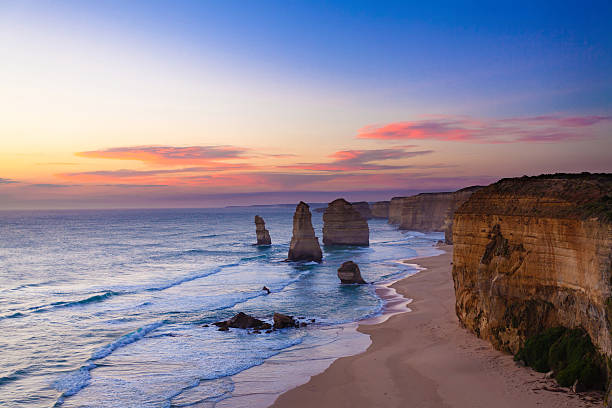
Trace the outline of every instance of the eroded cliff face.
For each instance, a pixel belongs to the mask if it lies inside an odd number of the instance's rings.
[[[612,175],[564,175],[560,174],[502,180],[476,192],[455,212],[452,232],[454,244],[452,271],[456,295],[456,312],[461,323],[480,337],[488,340],[498,349],[516,353],[526,337],[536,334],[546,328],[557,326],[584,328],[600,351],[608,357],[612,357],[612,344],[610,330],[612,326],[611,270],[612,226],[610,219],[612,191]]]
[[[401,221],[402,208],[403,202],[407,197],[393,197],[390,201],[389,205],[388,216],[388,223],[390,224],[399,225]]]
[[[453,193],[453,197],[444,219],[443,225],[443,229],[445,233],[445,243],[451,245],[453,244],[452,237],[452,231],[454,214],[457,209],[476,191],[482,188],[482,186],[471,186],[457,191]]]
[[[378,201],[380,202],[376,202],[371,205],[372,217],[375,218],[379,218],[388,219],[389,215],[389,206],[390,202],[388,201]]]
[[[428,231],[445,231],[445,236],[448,235],[447,243],[451,243],[452,225],[454,211],[464,203],[474,191],[478,190],[482,186],[473,186],[453,192],[423,193],[401,199],[400,204],[401,209],[400,214],[399,228],[405,230]]]
[[[444,192],[440,193],[423,193],[402,199],[399,228],[405,230],[428,231],[442,231],[444,228],[444,223],[447,213],[453,202],[453,192]]]
[[[352,202],[351,204],[355,210],[356,210],[360,213],[363,218],[367,220],[372,218],[372,213],[371,208],[368,202],[362,201],[360,202]]]

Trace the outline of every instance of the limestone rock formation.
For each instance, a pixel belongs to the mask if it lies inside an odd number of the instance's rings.
[[[363,218],[367,220],[372,218],[372,212],[369,203],[364,201],[360,201],[362,202],[355,202],[351,203],[351,204],[355,210],[356,210],[360,213]]]
[[[453,245],[452,236],[452,230],[454,214],[457,209],[476,191],[482,188],[482,186],[471,186],[466,188],[461,189],[453,193],[453,198],[445,216],[443,224],[443,229],[445,234],[445,238],[444,242],[449,245]]]
[[[609,358],[612,357],[612,296],[611,289],[612,267],[612,174],[583,174],[546,175],[501,180],[476,192],[455,212],[453,224],[453,277],[456,295],[456,313],[462,324],[481,338],[487,339],[498,349],[516,353],[526,338],[548,328],[559,326],[570,328],[581,327],[586,331],[599,351]]]
[[[265,227],[265,223],[263,218],[257,215],[255,217],[256,232],[257,240],[257,245],[271,245],[271,239],[268,231]]]
[[[452,243],[452,223],[454,211],[475,191],[482,187],[480,186],[472,186],[455,192],[423,193],[414,196],[406,197],[397,197],[392,199],[389,208],[389,223],[399,225],[399,229],[405,230],[426,231],[443,231],[447,232],[447,243]]]
[[[297,205],[293,220],[293,234],[288,255],[288,260],[293,261],[312,261],[321,262],[322,258],[322,253],[318,239],[315,235],[312,223],[309,207],[306,203],[301,202]]]
[[[401,221],[402,210],[402,206],[404,201],[407,197],[393,197],[390,201],[389,205],[388,218],[388,224],[399,225]]]
[[[354,202],[350,204],[362,215],[363,219],[364,218],[367,220],[373,218],[373,216],[371,208],[368,202],[363,201],[361,202]],[[327,207],[328,206],[324,207],[321,207],[314,209],[314,212],[320,213],[324,213],[326,211]]]
[[[360,270],[357,264],[352,261],[348,261],[343,263],[337,272],[339,278],[343,284],[366,284],[361,275]]]
[[[367,221],[354,207],[354,206],[345,200],[341,198],[335,200],[329,204],[323,215],[324,226],[323,227],[323,243],[326,245],[356,245],[369,246],[369,230]]]
[[[389,217],[389,208],[390,202],[388,201],[380,201],[372,204],[371,206],[372,218],[377,218],[388,219]]]

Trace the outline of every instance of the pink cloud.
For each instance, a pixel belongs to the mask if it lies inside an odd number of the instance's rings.
[[[353,150],[338,151],[329,156],[334,161],[321,163],[298,163],[278,167],[303,170],[336,172],[349,171],[378,170],[403,169],[413,167],[410,165],[399,165],[377,164],[377,162],[392,160],[399,160],[432,153],[432,150],[408,151],[402,148],[395,148],[391,149]]]
[[[357,138],[366,139],[393,140],[416,140],[459,141],[477,143],[553,142],[582,140],[595,138],[593,128],[598,124],[612,120],[612,116],[571,116],[549,115],[545,116],[526,117],[499,119],[476,119],[467,117],[437,116],[430,117],[420,120],[396,122],[383,125],[368,125],[358,130]]]

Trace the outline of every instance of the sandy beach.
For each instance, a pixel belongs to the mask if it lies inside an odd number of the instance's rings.
[[[511,356],[495,350],[486,342],[477,338],[459,325],[454,309],[455,301],[451,271],[452,246],[440,247],[446,252],[442,255],[405,262],[416,263],[427,269],[391,285],[397,292],[414,301],[408,305],[411,311],[394,315],[384,322],[373,324],[366,322],[360,324],[358,330],[371,336],[372,343],[366,352],[336,360],[326,371],[311,378],[309,382],[283,394],[274,403],[273,407],[416,407],[420,408],[435,407],[495,408],[509,407],[589,407],[601,405],[601,395],[596,393],[575,394],[566,389],[557,387],[555,382],[528,368],[517,366]]]

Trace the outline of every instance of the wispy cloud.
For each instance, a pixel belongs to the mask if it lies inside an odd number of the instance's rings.
[[[11,184],[18,183],[18,181],[5,178],[0,178],[0,185],[3,184]]]
[[[77,165],[80,163],[68,162],[41,162],[37,163],[34,163],[37,165],[46,166],[50,165],[55,166],[55,165],[59,166],[72,165]]]
[[[76,182],[89,183],[96,183],[139,182],[143,185],[156,185],[165,183],[164,180],[177,180],[176,176],[187,176],[191,174],[197,174],[205,171],[210,173],[211,169],[206,167],[186,167],[188,168],[168,169],[144,170],[121,169],[115,170],[102,170],[83,172],[74,172],[57,174],[58,177]]]
[[[358,130],[357,138],[364,139],[395,140],[427,140],[484,143],[552,142],[584,140],[594,138],[593,127],[600,123],[612,120],[612,116],[571,116],[547,115],[542,116],[495,119],[481,119],[459,116],[434,116],[419,120],[395,122],[382,125],[368,125]]]
[[[45,188],[61,188],[76,187],[79,185],[73,184],[65,184],[45,183],[41,183],[37,184],[29,184],[28,187]]]
[[[166,165],[185,165],[218,166],[222,164],[225,166],[232,166],[225,162],[231,160],[243,160],[249,157],[246,156],[248,149],[230,146],[190,146],[186,147],[168,146],[136,146],[132,147],[119,147],[99,150],[80,152],[76,153],[77,156],[90,158],[128,160],[132,160],[155,164]]]
[[[334,161],[321,163],[298,163],[279,167],[292,169],[316,171],[337,172],[350,171],[393,170],[404,169],[414,167],[410,165],[401,165],[381,164],[376,162],[404,159],[433,153],[433,150],[408,151],[403,148],[394,148],[392,149],[352,150],[338,151],[329,156]]]

